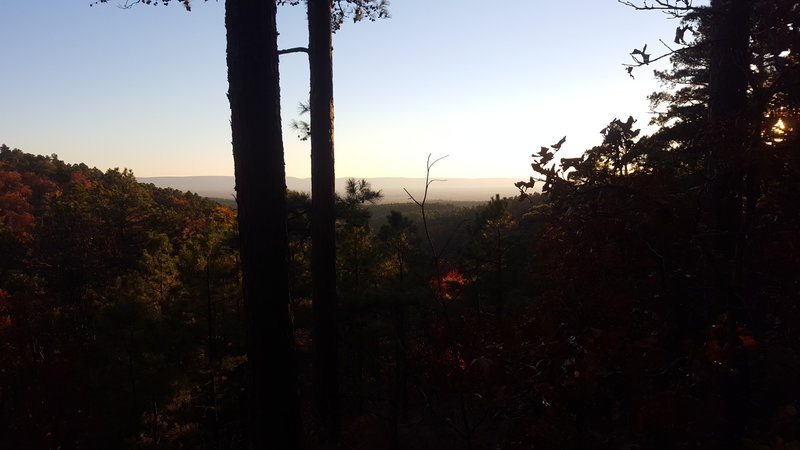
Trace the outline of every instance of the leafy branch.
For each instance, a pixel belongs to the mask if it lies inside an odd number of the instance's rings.
[[[338,31],[346,18],[352,18],[353,22],[357,22],[365,20],[374,21],[378,19],[386,18],[390,18],[389,5],[389,0],[334,0],[333,4],[331,20],[332,32]],[[299,4],[301,0],[278,0],[277,5],[289,5],[294,6]]]
[[[160,5],[158,4],[167,5],[170,3],[170,0],[124,0],[124,2],[117,5],[118,8],[123,9],[129,9],[138,4],[153,5]],[[187,11],[191,11],[191,4],[190,0],[174,0],[181,3],[182,3]],[[91,7],[98,4],[104,3],[108,3],[110,0],[98,0],[89,4],[90,8]]]
[[[635,64],[623,64],[631,78],[634,78],[632,72],[634,68],[644,66],[683,51],[689,48],[694,48],[692,47],[686,47],[678,49],[673,49],[661,39],[658,40],[667,48],[667,52],[655,58],[651,58],[651,54],[646,53],[647,45],[646,43],[642,49],[634,49],[630,54]],[[679,31],[681,29],[685,30],[689,27],[678,27]],[[683,41],[678,43],[686,45]],[[683,35],[681,33],[681,41]],[[677,37],[675,42],[678,42]]]
[[[291,129],[298,133],[298,138],[302,141],[307,141],[310,137],[310,122],[303,120],[296,120],[294,119],[290,121],[289,125]],[[310,102],[300,102],[298,106],[298,113],[300,116],[309,114],[310,110]]]
[[[647,43],[641,49],[635,48],[630,54],[634,62],[633,64],[623,64],[629,76],[634,79],[633,70],[638,67],[644,66],[683,51],[688,48],[693,48],[694,46],[687,43],[685,37],[687,31],[694,31],[690,25],[685,25],[687,15],[699,9],[700,8],[692,6],[692,0],[655,0],[656,4],[649,4],[645,0],[640,5],[628,0],[618,0],[619,3],[630,7],[636,10],[660,10],[668,14],[674,18],[679,18],[683,20],[683,24],[676,27],[673,43],[686,46],[675,50],[662,39],[658,41],[667,48],[667,52],[654,58],[647,51]]]
[[[537,181],[545,183],[542,191],[546,193],[550,191],[556,182],[556,178],[561,178],[557,172],[557,168],[554,159],[556,153],[561,150],[562,145],[566,142],[566,135],[556,143],[550,146],[541,146],[539,151],[530,156],[536,160],[531,165],[532,169],[537,173],[545,176],[545,179],[530,177],[528,181],[520,181],[514,184],[520,191],[519,199],[523,200],[530,197],[526,190],[533,189]],[[562,165],[568,159],[561,158]],[[551,167],[546,167],[549,163]]]

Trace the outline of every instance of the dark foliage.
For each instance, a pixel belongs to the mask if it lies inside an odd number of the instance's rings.
[[[88,169],[85,165],[67,165],[55,157],[34,156],[2,146],[0,150],[0,238],[4,249],[0,274],[0,333],[4,344],[0,364],[0,396],[4,442],[10,448],[124,448],[142,445],[169,447],[181,442],[192,447],[210,447],[241,441],[238,393],[240,367],[243,357],[234,210],[195,195],[137,183],[130,171]]]

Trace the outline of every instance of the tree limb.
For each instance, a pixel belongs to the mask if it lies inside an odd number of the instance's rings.
[[[667,0],[655,0],[656,4],[648,5],[646,0],[643,1],[641,5],[636,4],[629,0],[618,0],[618,3],[628,6],[637,10],[656,10],[679,11],[693,11],[699,8],[691,5],[691,0],[676,0],[674,5]],[[679,1],[685,4],[683,6],[678,6]]]
[[[309,52],[308,48],[306,47],[296,47],[292,48],[284,49],[279,49],[278,51],[278,55],[281,55],[293,53],[304,53],[308,54]]]

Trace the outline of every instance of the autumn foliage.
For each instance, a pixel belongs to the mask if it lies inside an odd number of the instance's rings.
[[[0,346],[0,433],[7,448],[121,448],[178,443],[198,448],[210,440],[233,397],[226,395],[231,380],[236,380],[243,355],[238,318],[238,271],[233,247],[235,210],[194,195],[138,184],[130,171],[91,169],[84,165],[68,165],[53,156],[34,156],[0,145]],[[228,427],[226,439],[235,439],[242,433]],[[209,420],[208,407],[214,411],[216,420]]]

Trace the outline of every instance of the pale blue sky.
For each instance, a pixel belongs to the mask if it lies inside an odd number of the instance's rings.
[[[336,113],[336,171],[341,177],[424,176],[426,156],[450,156],[435,167],[436,177],[529,177],[532,152],[567,135],[564,154],[570,157],[599,142],[599,132],[612,118],[633,115],[643,127],[649,120],[647,95],[658,87],[649,68],[638,69],[633,81],[621,66],[630,61],[629,51],[646,43],[655,56],[665,49],[657,40],[671,41],[677,23],[662,14],[637,12],[610,0],[392,0],[392,18],[372,23],[347,24],[334,36],[334,81]],[[139,5],[126,11],[109,4],[89,7],[90,0],[0,0],[0,142],[34,154],[57,154],[66,162],[82,162],[99,168],[128,167],[138,176],[232,175],[223,1],[193,2],[193,12],[186,12],[178,3],[165,7]],[[307,57],[294,53],[281,58],[283,118],[287,176],[310,177],[309,143],[299,141],[287,125],[296,115],[296,106],[308,96]],[[304,7],[279,8],[280,46],[302,46],[307,42]]]

